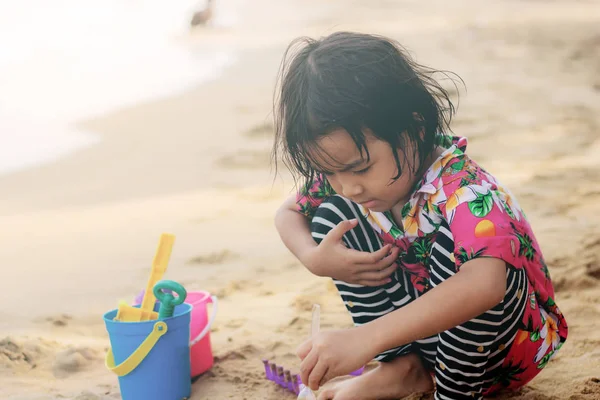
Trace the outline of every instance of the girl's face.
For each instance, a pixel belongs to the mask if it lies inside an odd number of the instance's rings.
[[[320,138],[317,143],[321,150],[318,154],[314,154],[316,161],[322,166],[327,166],[327,171],[322,171],[335,191],[342,196],[371,210],[380,212],[402,207],[408,200],[417,178],[413,170],[418,170],[418,166],[409,165],[408,160],[414,160],[414,148],[410,143],[404,151],[397,151],[403,174],[394,182],[392,178],[398,174],[395,158],[389,143],[376,138],[370,130],[365,130],[366,145],[370,157],[369,161],[362,155],[350,135],[343,129],[338,129]]]

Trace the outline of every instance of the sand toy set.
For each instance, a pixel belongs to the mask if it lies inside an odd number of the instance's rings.
[[[180,400],[189,398],[191,394],[191,378],[199,375],[211,368],[214,362],[209,333],[217,311],[217,298],[206,292],[187,292],[183,286],[174,281],[162,279],[166,271],[175,237],[169,234],[162,234],[152,266],[151,273],[139,304],[130,305],[125,302],[120,302],[117,308],[103,315],[110,342],[110,348],[106,355],[106,367],[118,376],[120,390],[123,400]],[[208,319],[207,308],[208,303],[213,303],[212,316]]]
[[[178,282],[163,279],[166,272],[174,241],[174,235],[163,234],[160,239],[146,286],[131,305],[124,301],[119,302],[118,307],[104,314],[103,318],[109,335],[110,345],[105,362],[107,369],[117,375],[121,394],[123,400],[181,400],[190,398],[192,379],[211,369],[214,362],[209,333],[217,312],[217,298],[206,291],[189,292]],[[264,359],[265,378],[276,383],[301,399],[314,399],[314,393],[302,383],[299,374],[292,374],[290,370]],[[311,335],[317,334],[320,326],[320,306],[314,305]],[[207,308],[208,303],[212,304],[212,312],[209,319]],[[363,368],[351,374],[361,375]]]
[[[291,392],[297,395],[298,400],[302,399],[307,400],[316,399],[315,395],[309,387],[305,386],[302,382],[299,374],[294,374],[283,366],[270,362],[266,359],[262,360],[264,367],[266,379],[272,381]],[[312,311],[311,332],[311,336],[315,336],[320,331],[320,305],[314,303]],[[365,368],[363,367],[351,373],[354,376],[358,376],[362,374]]]

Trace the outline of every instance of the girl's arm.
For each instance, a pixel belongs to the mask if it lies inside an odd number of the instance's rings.
[[[367,286],[380,286],[390,281],[389,276],[397,269],[396,260],[400,249],[387,245],[373,253],[363,252],[347,248],[343,243],[343,235],[357,225],[357,220],[343,221],[329,231],[318,246],[313,238],[307,217],[297,211],[296,196],[290,196],[277,211],[275,219],[275,225],[284,244],[310,272],[318,276],[334,278],[349,283],[359,284]]]
[[[275,218],[275,226],[284,244],[298,260],[308,267],[306,260],[306,256],[310,251],[315,249],[317,245],[311,234],[308,219],[303,215],[296,211],[296,196],[294,194],[287,198],[277,211]]]
[[[437,334],[464,323],[482,314],[495,306],[504,298],[506,289],[506,265],[504,261],[496,258],[482,257],[468,261],[462,265],[460,271],[454,275],[414,301],[401,308],[360,327],[363,331],[362,336],[368,338],[373,345],[372,354],[378,354],[386,350]]]
[[[298,347],[297,354],[302,360],[300,367],[301,379],[315,391],[322,384],[335,377],[347,374],[373,359],[376,355],[393,348],[432,336],[462,324],[484,313],[502,301],[506,290],[506,265],[504,261],[496,258],[480,257],[464,263],[459,272],[412,302],[399,309],[363,325],[339,331],[325,331],[307,340]]]

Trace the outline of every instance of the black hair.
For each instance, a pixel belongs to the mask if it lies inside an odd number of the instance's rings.
[[[338,32],[317,40],[303,36],[292,41],[285,52],[280,68],[274,101],[274,112],[275,142],[272,154],[273,160],[277,163],[278,151],[283,152],[283,161],[292,172],[305,178],[305,184],[310,184],[318,172],[315,168],[320,166],[314,156],[321,151],[315,141],[320,137],[341,128],[347,131],[360,151],[369,159],[368,149],[365,144],[365,128],[369,128],[378,139],[387,141],[393,150],[399,174],[391,179],[398,179],[402,172],[397,149],[404,150],[407,139],[415,145],[415,157],[411,167],[418,164],[420,169],[425,168],[424,162],[436,146],[436,135],[448,134],[450,122],[455,110],[449,94],[432,76],[437,71],[416,63],[398,43],[388,38],[376,35],[348,32]]]

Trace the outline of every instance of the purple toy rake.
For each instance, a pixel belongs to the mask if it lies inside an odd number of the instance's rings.
[[[276,383],[285,389],[298,395],[300,390],[300,386],[302,383],[299,374],[292,374],[290,370],[286,369],[285,368],[274,363],[270,363],[268,360],[264,359],[262,361],[264,365],[265,375],[267,379]]]
[[[299,374],[293,374],[287,369],[274,363],[270,363],[267,359],[263,359],[262,361],[264,365],[265,373],[266,378],[278,384],[282,387],[299,396],[301,390],[304,388],[304,391],[310,391],[307,387],[305,389]],[[314,336],[319,332],[320,326],[320,306],[316,303],[313,308],[311,331],[311,335]],[[364,366],[349,375],[357,376],[361,375],[364,370]]]
[[[297,395],[299,394],[300,389],[300,385],[302,385],[301,379],[299,374],[292,374],[290,370],[278,365],[275,363],[270,363],[268,359],[263,359],[262,361],[264,365],[266,379],[276,383],[285,389]],[[364,366],[356,371],[353,372],[349,375],[360,376],[364,370]]]

